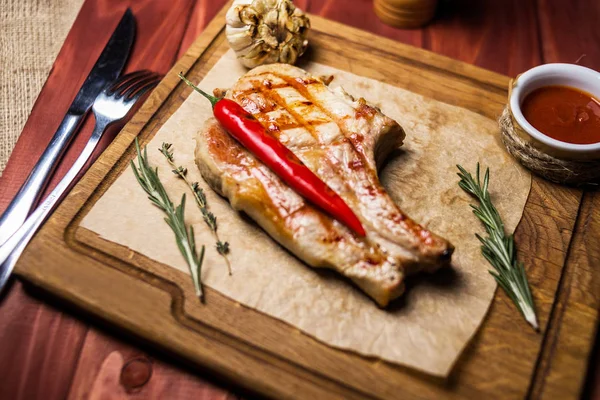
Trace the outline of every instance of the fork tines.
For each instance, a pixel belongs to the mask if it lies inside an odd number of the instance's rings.
[[[140,70],[124,75],[114,82],[112,86],[107,91],[108,96],[116,93],[116,98],[125,97],[125,100],[129,100],[136,96],[140,96],[152,88],[160,81],[161,77],[159,74],[148,70]]]

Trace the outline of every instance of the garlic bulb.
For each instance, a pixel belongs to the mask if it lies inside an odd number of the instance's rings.
[[[291,0],[235,0],[226,15],[226,35],[228,42],[244,66],[251,68],[259,65],[279,62],[283,63],[294,64],[307,48],[308,42],[306,38],[310,23],[309,19],[300,9],[296,8]]]

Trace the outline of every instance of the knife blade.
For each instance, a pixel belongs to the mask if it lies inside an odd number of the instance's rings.
[[[6,242],[23,223],[40,196],[55,168],[75,134],[98,94],[119,76],[129,56],[135,34],[135,19],[129,7],[125,12],[112,35],[70,106],[67,113],[38,161],[16,195],[0,218],[0,245]]]

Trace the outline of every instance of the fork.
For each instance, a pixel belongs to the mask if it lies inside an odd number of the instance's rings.
[[[5,285],[20,255],[40,226],[45,220],[55,205],[62,197],[69,188],[92,154],[104,133],[109,126],[124,119],[136,103],[151,89],[159,82],[160,78],[158,74],[144,70],[125,75],[115,81],[111,86],[106,88],[98,95],[93,104],[92,109],[95,119],[95,128],[87,143],[76,161],[55,188],[27,219],[23,225],[0,247],[0,292]]]

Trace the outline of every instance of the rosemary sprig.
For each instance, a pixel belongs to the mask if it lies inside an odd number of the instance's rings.
[[[229,275],[232,275],[231,265],[227,255],[229,252],[229,243],[220,240],[217,228],[217,218],[208,208],[206,197],[204,192],[197,182],[190,182],[187,176],[187,169],[181,166],[176,166],[172,149],[172,144],[168,143],[163,143],[159,150],[165,157],[173,169],[172,172],[180,177],[188,186],[194,195],[197,204],[203,216],[204,221],[214,234],[216,241],[216,248],[219,254],[222,255],[227,264]]]
[[[194,231],[192,226],[187,227],[184,220],[185,201],[186,197],[183,193],[179,206],[175,207],[168,195],[158,176],[158,168],[152,168],[148,161],[146,147],[142,154],[136,137],[135,142],[137,154],[137,167],[132,159],[130,163],[137,181],[147,194],[151,202],[165,213],[165,222],[170,226],[174,233],[177,244],[189,267],[197,296],[203,301],[203,291],[201,279],[201,270],[206,246],[202,246],[199,255],[196,249],[194,237]]]
[[[515,244],[513,235],[506,236],[501,217],[492,202],[488,191],[489,179],[489,168],[487,168],[482,184],[480,180],[480,166],[478,162],[476,170],[476,179],[462,167],[458,165],[460,181],[459,186],[474,197],[480,202],[479,206],[471,205],[473,212],[481,221],[484,225],[489,236],[485,239],[476,233],[476,236],[482,244],[481,248],[483,256],[487,259],[494,269],[489,272],[510,297],[527,321],[534,329],[539,330],[534,304],[523,263],[517,260]]]

